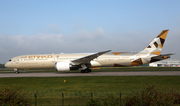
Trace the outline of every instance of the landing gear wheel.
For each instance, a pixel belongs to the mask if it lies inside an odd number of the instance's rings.
[[[91,72],[93,70],[89,69],[88,68],[88,72]]]
[[[87,69],[86,68],[85,73],[88,73],[89,71],[89,69]]]
[[[19,71],[16,71],[16,74],[19,74]]]
[[[91,69],[88,68],[84,70],[81,70],[81,73],[86,73],[91,72]]]

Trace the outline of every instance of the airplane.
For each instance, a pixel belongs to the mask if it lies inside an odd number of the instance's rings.
[[[48,68],[55,68],[57,72],[58,71],[64,71],[81,70],[81,73],[86,73],[91,72],[92,67],[93,68],[102,67],[125,67],[136,66],[158,61],[170,58],[170,55],[174,55],[172,54],[160,54],[161,52],[169,30],[162,30],[162,32],[150,42],[150,43],[145,49],[141,51],[136,53],[132,52],[110,52],[111,50],[104,51],[95,53],[85,53],[65,54],[49,54],[29,55],[24,55],[15,57],[9,60],[4,66],[8,68],[12,68],[16,71],[17,75],[19,73],[18,69],[27,69]]]

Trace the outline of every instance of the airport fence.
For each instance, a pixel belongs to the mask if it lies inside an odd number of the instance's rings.
[[[30,91],[25,93],[28,97],[30,101],[30,105],[31,104],[34,106],[72,106],[76,105],[81,106],[88,105],[88,103],[90,104],[96,101],[92,101],[94,100],[98,101],[97,100],[102,102],[108,98],[109,99],[114,100],[116,101],[116,105],[122,105],[122,96],[125,95],[131,94],[133,92],[125,93],[117,91],[109,90],[104,90],[84,91],[85,90],[80,91],[76,91],[72,90],[73,91],[67,90],[69,91],[63,90],[37,90],[31,91],[30,89]]]

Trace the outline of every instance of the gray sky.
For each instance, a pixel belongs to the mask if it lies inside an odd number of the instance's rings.
[[[169,53],[177,53],[171,58],[180,58],[179,39],[180,41],[180,6],[179,8],[180,1],[174,0],[143,1],[139,0],[135,1],[103,0],[96,0],[86,1],[82,0],[68,1],[61,1],[57,0],[49,1],[39,0],[37,1],[33,0],[29,1],[21,0],[17,1],[9,0],[2,0],[0,4],[0,12],[1,16],[0,25],[0,63],[5,63],[11,58],[16,56],[30,54],[64,53],[98,52],[99,51],[110,50],[122,52],[140,51],[144,49],[161,31],[165,29],[169,29],[169,32],[163,48],[162,54]]]

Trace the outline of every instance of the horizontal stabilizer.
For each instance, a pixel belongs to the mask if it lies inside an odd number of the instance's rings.
[[[175,55],[173,53],[171,54],[166,54],[152,57],[150,63],[153,62],[154,62],[166,59],[170,58],[170,55]]]
[[[175,55],[173,54],[163,54],[165,55],[161,55],[153,57],[151,58],[153,59],[165,59],[170,58],[170,55]]]

